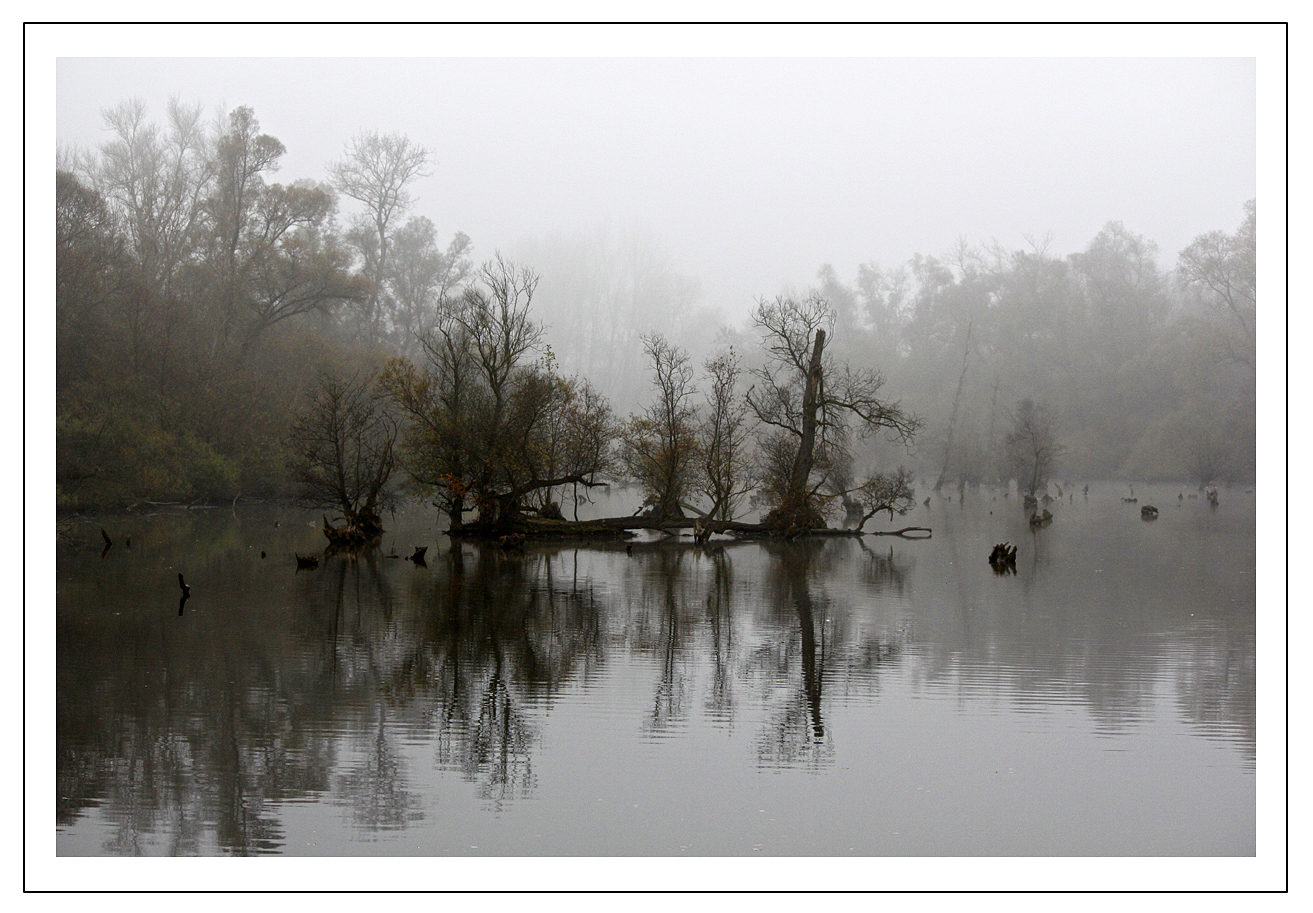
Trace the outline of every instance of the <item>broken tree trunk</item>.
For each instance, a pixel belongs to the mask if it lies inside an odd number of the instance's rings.
[[[791,495],[797,495],[801,504],[808,489],[808,483],[815,460],[815,441],[823,387],[823,377],[822,358],[826,335],[824,329],[817,329],[807,375],[801,411],[802,432],[798,450],[791,469],[790,488]]]

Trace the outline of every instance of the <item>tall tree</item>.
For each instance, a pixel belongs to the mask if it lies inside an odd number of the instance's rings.
[[[1251,200],[1245,204],[1245,219],[1233,235],[1216,230],[1199,236],[1179,255],[1178,272],[1185,286],[1207,291],[1209,301],[1228,318],[1231,332],[1217,334],[1217,344],[1229,359],[1255,370],[1256,318],[1256,216],[1255,201]]]
[[[363,231],[358,232],[359,244],[365,260],[365,272],[373,285],[366,304],[365,320],[368,333],[377,334],[387,306],[386,282],[390,274],[392,234],[398,220],[408,212],[414,201],[408,188],[417,178],[428,176],[429,150],[400,134],[381,134],[376,131],[365,131],[355,135],[346,147],[344,159],[329,166],[332,183],[343,194],[363,204],[365,211],[362,221]]]
[[[943,458],[939,474],[934,486],[934,491],[939,491],[945,480],[948,472],[950,461],[954,453],[953,448],[954,436],[957,429],[957,420],[968,369],[968,361],[971,350],[970,345],[972,330],[974,325],[974,321],[968,321],[966,329],[966,338],[963,349],[962,365],[953,401],[948,423]]]
[[[219,135],[215,144],[214,190],[211,195],[209,206],[214,241],[218,245],[226,277],[231,281],[238,274],[239,249],[249,238],[248,227],[254,217],[261,196],[266,187],[264,175],[277,170],[280,158],[285,154],[285,146],[273,136],[259,133],[259,123],[250,107],[242,106],[230,113],[226,130]]]
[[[389,366],[385,379],[390,393],[412,420],[405,444],[406,464],[415,483],[436,497],[456,530],[464,525],[463,514],[472,506],[478,509],[480,524],[501,527],[514,520],[529,498],[565,485],[595,486],[610,468],[610,406],[584,383],[556,375],[551,358],[540,350],[543,329],[531,317],[530,308],[537,275],[499,256],[481,268],[477,286],[470,288],[446,311],[424,344],[428,362],[420,369],[399,358]]]
[[[737,391],[741,370],[741,359],[732,349],[704,361],[704,369],[709,388],[706,392],[706,403],[699,429],[701,469],[695,488],[712,504],[707,513],[715,519],[727,521],[735,519],[744,496],[756,486],[756,479],[752,471],[752,455],[749,448],[750,441],[749,406]]]
[[[118,340],[122,304],[133,295],[133,266],[118,226],[104,199],[67,171],[56,172],[56,236],[55,240],[56,284],[56,390],[64,390],[76,381],[99,383],[111,372],[122,372],[128,366],[114,363],[124,355]]]
[[[1047,406],[1025,398],[1019,404],[1013,416],[1012,428],[1005,440],[1006,459],[1011,473],[1025,493],[1033,495],[1045,487],[1065,449],[1058,440],[1056,424]]]
[[[61,319],[61,337],[93,357],[64,361],[66,367],[97,365],[78,393],[66,390],[59,414],[66,441],[97,442],[102,478],[114,476],[113,497],[231,497],[239,491],[267,495],[287,492],[284,438],[297,397],[325,355],[298,317],[327,314],[337,303],[360,297],[367,283],[350,273],[350,262],[333,229],[335,198],[329,189],[301,180],[285,186],[270,182],[284,152],[282,142],[263,132],[251,108],[238,107],[208,129],[201,124],[200,109],[171,102],[164,125],[152,123],[142,102],[128,101],[104,113],[113,137],[94,153],[63,157],[87,176],[76,184],[95,194],[99,204],[59,178]]]
[[[767,361],[753,372],[758,382],[748,394],[749,406],[768,433],[764,443],[768,455],[774,454],[770,474],[775,476],[771,495],[772,511],[765,522],[813,529],[824,525],[820,492],[835,461],[847,454],[851,434],[865,438],[883,429],[896,439],[908,442],[920,423],[897,403],[880,397],[884,378],[874,369],[855,369],[827,358],[828,332],[835,318],[826,300],[814,293],[801,301],[781,296],[771,301],[760,299],[753,318],[764,335]],[[779,478],[787,455],[787,478]]]
[[[336,205],[330,191],[307,180],[286,186],[267,183],[266,176],[277,170],[286,147],[274,137],[259,132],[259,122],[250,108],[241,106],[229,114],[226,124],[215,140],[214,177],[207,203],[210,251],[201,272],[210,297],[214,298],[222,331],[214,340],[233,335],[243,354],[276,324],[304,314],[325,311],[338,302],[362,300],[367,285],[349,272],[349,259],[329,227]]]
[[[189,259],[201,239],[204,209],[202,204],[214,173],[198,106],[186,107],[173,98],[167,108],[168,130],[162,130],[150,120],[143,100],[133,98],[105,111],[104,118],[114,137],[102,146],[93,186],[123,214],[123,225],[137,262],[148,285],[165,293],[180,266]]]
[[[683,505],[694,483],[698,447],[696,409],[691,401],[694,395],[693,373],[687,352],[671,343],[658,333],[644,336],[644,347],[652,366],[653,382],[657,396],[644,412],[631,418],[624,429],[622,456],[629,474],[639,482],[647,503],[658,519],[684,517]]]
[[[134,360],[149,356],[150,363],[137,363],[151,374],[143,379],[161,394],[171,386],[178,346],[176,336],[185,316],[182,300],[181,272],[194,258],[204,236],[204,199],[214,173],[198,106],[188,107],[173,98],[167,108],[168,127],[165,131],[149,120],[145,103],[133,98],[105,111],[103,116],[114,137],[101,146],[99,160],[91,175],[92,186],[103,196],[120,219],[138,276],[138,292],[129,303],[130,311],[126,316],[133,341]]]
[[[435,325],[448,300],[458,294],[473,272],[470,256],[471,240],[459,231],[444,250],[438,246],[436,227],[427,217],[414,216],[398,229],[394,235],[390,267],[387,281],[392,297],[392,308],[388,338],[393,350],[409,357],[417,356],[422,348],[421,342]]]
[[[388,486],[396,464],[396,446],[401,428],[391,403],[375,382],[374,375],[345,377],[330,373],[322,375],[305,409],[296,418],[289,433],[293,475],[300,484],[299,497],[312,506],[339,509],[349,524],[377,527],[379,512],[392,503],[393,494]]]

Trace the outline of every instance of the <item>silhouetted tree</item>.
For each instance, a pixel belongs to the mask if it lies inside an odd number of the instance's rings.
[[[879,372],[834,363],[826,357],[827,331],[833,327],[834,315],[827,301],[814,293],[801,301],[781,296],[772,301],[760,300],[753,317],[764,334],[767,362],[753,372],[758,382],[748,394],[748,403],[765,430],[761,445],[765,456],[763,496],[771,510],[764,522],[770,525],[823,528],[821,493],[834,462],[847,455],[850,435],[865,437],[883,429],[899,440],[908,441],[920,423],[894,402],[879,397],[884,381]]]
[[[698,431],[699,440],[700,470],[695,481],[695,489],[711,503],[707,516],[726,521],[735,519],[743,499],[756,485],[750,442],[749,408],[747,401],[738,394],[737,385],[741,370],[739,356],[731,349],[706,361],[704,367],[709,388],[706,392],[706,405]]]
[[[904,467],[899,467],[894,473],[877,473],[866,478],[850,497],[857,509],[854,513],[855,529],[860,530],[864,528],[865,523],[879,513],[888,512],[891,521],[895,513],[904,514],[914,506],[913,473]]]
[[[644,336],[644,348],[651,362],[657,398],[642,414],[632,417],[623,429],[621,456],[628,474],[638,482],[657,520],[684,517],[682,505],[694,485],[698,456],[696,407],[691,403],[695,390],[688,354],[658,334]]]
[[[1019,404],[1013,416],[1012,429],[1005,439],[1005,454],[1009,469],[1023,491],[1032,494],[1045,487],[1065,450],[1057,438],[1055,423],[1046,406],[1025,398]]]
[[[361,521],[376,524],[379,512],[391,505],[393,495],[388,486],[396,464],[396,446],[401,428],[390,402],[371,375],[346,378],[328,374],[322,375],[306,409],[294,421],[290,434],[293,474],[300,486],[300,500],[312,506],[337,508],[351,525]]]
[[[528,498],[565,485],[597,486],[612,467],[610,449],[613,433],[609,404],[584,382],[558,376],[549,352],[541,352],[542,328],[529,315],[537,275],[500,257],[481,268],[478,286],[468,289],[440,315],[437,325],[424,341],[426,363],[418,368],[402,358],[391,362],[383,378],[390,395],[410,419],[403,460],[413,482],[447,512],[453,529],[462,529],[464,513],[473,505],[483,526],[500,527],[516,518]]]

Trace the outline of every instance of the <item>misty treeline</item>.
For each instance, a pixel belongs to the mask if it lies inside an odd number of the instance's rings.
[[[62,507],[289,496],[366,517],[414,495],[440,506],[450,520],[508,518],[528,508],[569,517],[580,493],[606,481],[636,483],[653,518],[705,517],[728,522],[754,508],[782,523],[809,526],[827,516],[852,525],[911,506],[913,471],[934,484],[1015,480],[1031,491],[1052,477],[1187,479],[1201,483],[1253,478],[1255,423],[1255,216],[1251,200],[1237,229],[1200,235],[1164,272],[1153,243],[1111,222],[1077,255],[960,245],[948,258],[920,256],[894,269],[864,263],[850,282],[825,265],[812,286],[758,299],[748,322],[728,326],[656,240],[638,230],[528,239],[511,252],[476,258],[472,240],[458,230],[445,237],[416,207],[412,185],[434,169],[434,153],[397,134],[357,133],[319,179],[275,180],[285,148],[243,107],[212,121],[175,101],[158,124],[141,103],[130,100],[104,113],[111,138],[95,150],[61,150],[56,171],[56,362],[58,503]]]

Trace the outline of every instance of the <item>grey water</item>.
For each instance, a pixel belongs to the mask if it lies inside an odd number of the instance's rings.
[[[59,855],[555,856],[1254,856],[1256,836],[1255,495],[1224,489],[1215,508],[1189,487],[1137,485],[1137,504],[1124,503],[1125,484],[1068,488],[1044,528],[1032,528],[1015,494],[985,487],[958,491],[867,529],[931,528],[930,539],[873,536],[780,542],[641,538],[633,543],[531,544],[522,552],[447,539],[432,509],[413,508],[388,518],[380,547],[356,557],[324,556],[320,513],[264,504],[61,518],[56,565],[56,850]],[[1018,545],[1015,573],[996,573],[986,557],[1003,540]],[[317,568],[298,569],[295,554],[321,556]],[[1142,520],[1140,506],[1157,505],[1158,519]],[[423,563],[407,560],[417,546],[428,546]]]

